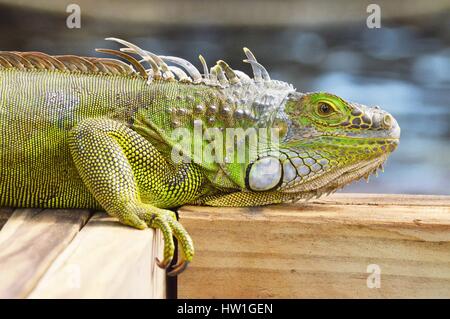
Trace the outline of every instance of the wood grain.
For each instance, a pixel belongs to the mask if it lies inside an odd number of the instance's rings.
[[[319,199],[312,200],[311,203],[319,204],[324,203],[322,204],[365,205],[395,205],[418,206],[433,206],[450,207],[450,196],[446,195],[422,195],[400,194],[376,194],[356,193],[352,194],[344,193],[337,193],[330,196]]]
[[[165,272],[156,266],[155,261],[156,253],[162,254],[163,242],[160,233],[152,229],[138,230],[120,224],[114,219],[103,213],[96,213],[49,269],[29,296],[31,298],[165,298]]]
[[[0,232],[0,298],[24,298],[36,284],[38,280],[62,250],[67,246],[90,216],[89,211],[77,210],[51,210],[29,209],[16,209]]]
[[[193,237],[196,248],[196,256],[189,269],[178,278],[178,292],[180,298],[326,298],[404,297],[408,298],[425,297],[450,298],[450,196],[423,196],[338,194],[306,205],[281,205],[251,208],[220,208],[187,206],[179,209],[180,220]],[[376,278],[368,267],[380,267],[380,288],[368,288],[367,279]]]

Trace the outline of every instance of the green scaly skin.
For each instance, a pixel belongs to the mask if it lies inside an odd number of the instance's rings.
[[[166,269],[174,255],[173,235],[181,245],[181,258],[170,274],[174,275],[184,270],[194,255],[193,241],[170,209],[187,203],[218,206],[255,206],[304,199],[330,192],[376,171],[398,144],[400,129],[392,116],[381,110],[347,102],[336,96],[326,93],[299,94],[291,87],[266,79],[260,84],[257,66],[254,81],[239,77],[222,60],[198,83],[174,79],[164,63],[153,55],[153,73],[147,76],[131,58],[124,57],[133,64],[135,71],[127,65],[114,62],[112,67],[107,60],[55,57],[40,54],[0,53],[0,113],[1,147],[0,151],[1,179],[0,205],[15,207],[70,208],[103,209],[124,224],[141,229],[148,227],[160,228],[165,240],[164,259],[157,264]],[[190,149],[182,151],[192,162],[175,162],[171,153],[177,142],[172,134],[180,127],[193,131],[194,121],[200,121],[208,128],[236,127],[246,129],[253,127],[275,128],[282,138],[276,149],[269,144],[251,153],[242,164],[232,160],[225,163],[198,160]],[[266,91],[272,102],[260,102]],[[272,164],[271,171],[264,171],[264,161]],[[135,54],[146,55],[129,43]],[[248,90],[255,92],[236,102]],[[190,137],[188,144],[193,144],[197,139]],[[209,142],[203,141],[200,146],[206,147]]]

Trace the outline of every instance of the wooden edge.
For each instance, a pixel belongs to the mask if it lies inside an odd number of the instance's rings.
[[[388,224],[399,225],[415,225],[428,226],[426,225],[443,226],[450,225],[450,205],[446,206],[408,205],[403,201],[403,205],[368,204],[364,205],[362,203],[354,204],[347,202],[331,201],[325,202],[315,203],[315,202],[292,204],[281,204],[258,207],[239,207],[235,208],[229,207],[184,206],[179,209],[180,222],[187,218],[193,219],[220,220],[235,220],[250,221],[257,220],[271,222],[298,220],[307,223],[327,223],[331,222],[361,225],[384,225]]]
[[[16,209],[0,232],[0,298],[25,298],[52,262],[58,255],[70,242],[89,218],[91,212],[83,210],[66,210]]]
[[[276,205],[246,208],[228,208],[193,206],[187,206],[179,208],[180,221],[193,238],[197,254],[185,273],[178,277],[178,289],[180,298],[385,298],[450,297],[450,208],[446,197],[420,196],[390,196],[385,200],[378,195],[343,195],[331,197],[330,202]],[[377,286],[376,276],[369,276],[374,272],[380,271],[381,285]],[[425,198],[437,205],[427,205],[422,202]],[[370,204],[363,202],[369,197]]]
[[[396,205],[419,206],[450,206],[450,195],[425,195],[403,194],[377,194],[355,193],[338,193],[325,197],[311,200],[311,203],[320,204],[329,204],[333,203],[337,204],[354,205]]]
[[[119,224],[116,220],[103,213],[96,213],[65,250],[58,257],[29,296],[29,298],[165,298],[165,271],[155,265],[155,257],[162,254],[163,244],[161,233],[152,229],[139,230]]]

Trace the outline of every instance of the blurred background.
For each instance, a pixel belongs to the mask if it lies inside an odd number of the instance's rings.
[[[450,194],[450,0],[362,1],[353,0],[331,1],[310,0],[298,1],[238,0],[218,1],[194,0],[60,1],[42,0],[38,1],[0,0],[0,50],[41,51],[52,54],[96,55],[94,48],[111,48],[116,46],[102,39],[108,36],[120,37],[159,54],[180,56],[194,62],[199,67],[197,56],[201,52],[210,64],[222,58],[236,68],[251,72],[242,62],[243,57],[242,46],[248,46],[267,69],[273,78],[290,82],[300,91],[329,91],[349,100],[369,105],[379,105],[394,115],[402,128],[401,142],[397,151],[390,157],[383,173],[378,178],[372,177],[370,183],[358,182],[346,188],[346,192]],[[79,5],[81,12],[81,28],[69,29],[66,24],[67,6],[72,3]],[[367,13],[367,6],[375,1],[381,9],[381,28],[367,28],[366,20],[372,12]]]

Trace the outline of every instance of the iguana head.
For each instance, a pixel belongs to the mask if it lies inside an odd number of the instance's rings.
[[[400,128],[393,116],[377,107],[370,107],[346,101],[335,95],[327,93],[310,93],[304,94],[295,92],[290,94],[285,101],[283,111],[274,117],[271,126],[277,128],[280,133],[279,156],[275,156],[273,152],[263,152],[258,155],[258,159],[248,165],[246,180],[247,188],[252,191],[273,191],[287,193],[310,193],[314,195],[333,191],[363,177],[367,177],[376,171],[398,145],[400,136]]]

